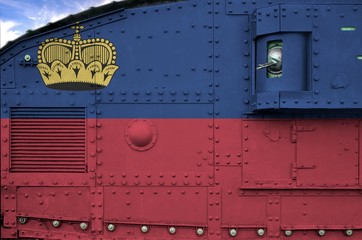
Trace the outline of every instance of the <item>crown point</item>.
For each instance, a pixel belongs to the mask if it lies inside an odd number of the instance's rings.
[[[94,84],[94,80],[96,80],[96,85],[103,88],[108,85],[114,73],[119,68],[116,65],[116,47],[108,40],[99,37],[91,39],[81,39],[80,29],[85,28],[82,26],[78,26],[79,22],[71,28],[76,31],[73,35],[73,39],[57,38],[50,38],[43,41],[38,50],[38,69],[42,75],[43,80],[46,86],[57,89],[59,85],[65,86],[69,83],[73,82],[79,84],[79,86],[84,86],[84,89],[88,89],[90,84]],[[61,53],[61,59],[53,60],[47,56],[53,52]],[[55,66],[62,67],[61,77]],[[79,66],[76,74],[74,71],[74,66]],[[59,50],[59,46],[63,46],[62,50]],[[101,53],[95,53],[100,49]],[[86,47],[86,44],[93,45]],[[42,72],[46,71],[47,76]]]

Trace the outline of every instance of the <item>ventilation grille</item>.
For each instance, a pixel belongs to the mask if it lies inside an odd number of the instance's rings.
[[[81,173],[86,172],[86,139],[85,108],[11,108],[11,172],[62,172]]]

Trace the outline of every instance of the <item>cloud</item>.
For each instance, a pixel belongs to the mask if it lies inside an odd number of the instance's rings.
[[[0,47],[4,46],[7,41],[13,40],[23,34],[28,28],[33,30],[43,26],[50,22],[55,22],[68,16],[71,14],[75,14],[88,9],[91,7],[96,7],[115,1],[113,0],[92,0],[82,1],[68,0],[54,1],[44,0],[30,1],[8,0],[4,1],[0,0],[0,3],[7,7],[12,13],[11,19],[1,19],[1,24]]]
[[[13,28],[21,24],[13,21],[6,21],[0,20],[0,47],[4,46],[7,42],[12,40],[18,37],[22,34],[22,32],[18,30],[16,30]]]

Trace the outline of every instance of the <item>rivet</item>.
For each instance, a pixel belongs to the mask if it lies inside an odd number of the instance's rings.
[[[147,233],[149,229],[148,226],[143,225],[141,228],[141,232],[143,233]]]
[[[201,236],[202,234],[203,236],[204,230],[201,228],[197,228],[196,233],[197,231],[197,234]]]
[[[352,236],[353,234],[353,230],[351,229],[347,229],[349,230],[345,230],[345,232],[344,232],[346,236]]]
[[[54,219],[52,223],[53,227],[57,228],[60,227],[61,223],[59,222],[61,221],[55,220]]]
[[[108,224],[107,229],[108,231],[113,232],[115,229],[115,225],[113,224]]]
[[[27,222],[27,218],[25,217],[20,217],[19,216],[18,221],[20,224],[25,224]]]
[[[85,222],[81,222],[83,223],[79,223],[81,224],[79,225],[82,231],[83,229],[83,231],[86,230],[88,228],[88,224]]]
[[[235,237],[237,234],[237,230],[235,229],[230,229],[229,232],[230,236]]]
[[[318,235],[320,236],[324,236],[326,233],[326,231],[322,229],[321,229],[317,231]]]
[[[259,229],[258,228],[257,233],[259,236],[263,236],[265,234],[265,230],[263,229]]]
[[[176,232],[176,228],[174,227],[169,227],[169,233],[171,234],[175,234]]]

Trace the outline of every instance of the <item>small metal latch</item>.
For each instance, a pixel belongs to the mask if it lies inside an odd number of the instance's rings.
[[[300,169],[315,169],[316,167],[316,165],[309,165],[297,163],[293,163],[292,175],[292,179],[295,180],[297,179],[297,170]]]
[[[297,132],[310,132],[315,131],[315,127],[307,126],[293,126],[292,128],[291,137],[291,141],[292,143],[296,143],[297,141]]]

